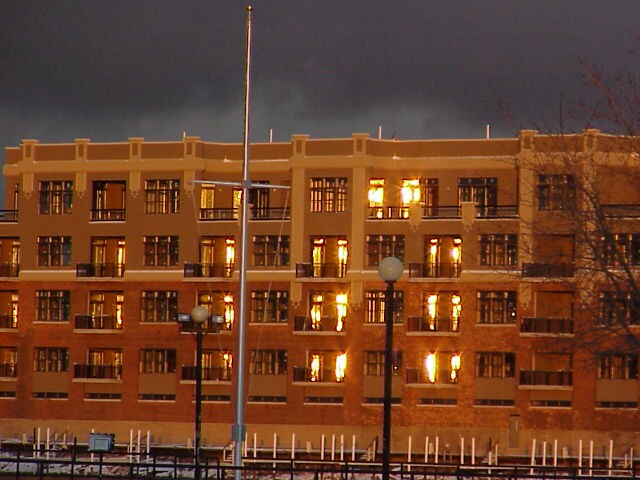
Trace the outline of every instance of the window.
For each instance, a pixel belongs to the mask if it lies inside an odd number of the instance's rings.
[[[68,348],[58,347],[37,347],[34,351],[34,372],[39,372],[43,373],[48,372],[68,372],[70,363],[69,360],[69,352]]]
[[[0,347],[0,377],[17,377],[17,348],[13,347]]]
[[[312,178],[310,182],[310,196],[311,194],[310,208],[311,212],[346,212],[347,188],[347,178],[341,177],[336,178]]]
[[[71,213],[73,193],[73,181],[41,181],[39,185],[39,213],[42,215],[58,215]]]
[[[61,322],[69,320],[70,306],[70,290],[40,290],[36,292],[36,321],[43,322]]]
[[[576,198],[576,187],[573,175],[563,174],[553,174],[549,175],[543,174],[538,176],[538,183],[537,187],[538,193],[538,210],[566,210],[574,207]]]
[[[141,321],[154,323],[159,322],[174,322],[177,315],[177,311],[178,295],[176,291],[143,291],[141,304],[142,312]]]
[[[604,325],[617,325],[638,324],[638,307],[634,306],[634,302],[631,294],[622,292],[608,291],[603,291],[600,295],[600,323]]]
[[[607,266],[611,266],[640,265],[640,234],[608,234],[603,239],[603,256]]]
[[[211,315],[221,317],[223,321],[223,328],[230,330],[234,322],[235,315],[233,294],[229,292],[217,291],[212,291],[208,292],[200,292],[198,295],[198,305],[202,305],[208,309]]]
[[[517,235],[513,234],[493,234],[491,235],[480,235],[479,243],[480,261],[480,266],[513,266],[517,265]]]
[[[404,235],[367,235],[366,239],[367,243],[367,266],[378,266],[380,261],[385,258],[391,256],[398,258],[402,261],[404,258]]]
[[[384,323],[386,303],[386,290],[380,290],[378,291],[366,291],[366,310],[365,323]],[[403,291],[398,290],[394,290],[394,306],[393,311],[394,315],[393,319],[393,323],[400,324],[402,323],[404,314],[404,302]]]
[[[348,303],[348,297],[347,293],[328,292],[310,292],[309,297],[309,313],[308,317],[296,317],[295,330],[321,331],[330,331],[343,332],[347,321]]]
[[[140,352],[140,373],[147,374],[159,374],[176,373],[176,349],[142,349]]]
[[[289,236],[262,235],[253,237],[253,259],[254,266],[270,266],[272,267],[289,265]]]
[[[38,244],[38,266],[68,266],[71,262],[71,236],[39,236],[37,240]]]
[[[440,292],[436,293],[423,293],[422,317],[426,322],[425,329],[429,331],[446,332],[458,332],[460,325],[460,319],[462,308],[462,302],[461,297],[458,293],[452,292]]]
[[[287,373],[287,354],[286,350],[252,350],[250,353],[250,374],[257,375],[281,375]]]
[[[457,236],[440,236],[438,237],[427,237],[425,247],[425,267],[420,276],[431,277],[459,277],[461,270],[462,248],[462,238]],[[411,270],[409,275],[412,276]]]
[[[515,370],[515,353],[509,352],[476,352],[476,377],[485,378],[513,378]]]
[[[517,315],[516,302],[516,291],[479,291],[477,294],[477,322],[480,324],[508,324],[515,323]]]
[[[384,190],[385,180],[380,178],[369,179],[368,201],[369,205],[369,217],[378,218],[384,218]]]
[[[458,194],[459,204],[463,202],[473,202],[482,207],[495,207],[497,203],[498,185],[497,178],[458,178]]]
[[[638,356],[634,354],[632,355],[618,353],[620,354],[605,354],[601,355],[599,360],[598,379],[615,380],[619,380],[638,379]]]
[[[228,350],[205,350],[202,354],[202,379],[212,381],[231,381],[232,375],[232,353]]]
[[[179,180],[145,180],[145,213],[154,214],[170,214],[179,212],[179,204],[180,184]]]
[[[373,376],[380,377],[384,376],[384,367],[385,351],[364,351],[364,376]],[[400,375],[402,364],[402,352],[398,351],[392,351],[392,375]]]
[[[288,291],[251,291],[251,323],[288,323]]]
[[[424,356],[423,378],[426,383],[453,384],[457,384],[459,380],[459,371],[461,367],[461,357],[460,353],[442,352],[430,353]]]
[[[178,236],[144,236],[144,262],[145,266],[174,266],[178,264],[179,251],[178,244]]]

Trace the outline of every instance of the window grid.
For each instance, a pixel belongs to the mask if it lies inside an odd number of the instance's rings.
[[[517,266],[517,234],[492,234],[490,235],[480,235],[479,245],[480,255],[480,266]]]
[[[516,291],[479,291],[477,295],[478,315],[478,323],[483,324],[511,324],[516,322],[517,314]]]
[[[176,291],[142,291],[142,322],[156,323],[175,322],[177,315],[178,295]]]
[[[39,213],[43,215],[55,215],[70,214],[72,209],[73,185],[73,181],[41,181],[39,193]]]
[[[175,266],[178,264],[179,250],[178,236],[144,236],[144,258],[145,266]]]
[[[575,205],[576,193],[576,188],[574,176],[569,174],[542,174],[538,176],[538,183],[537,187],[538,195],[538,210],[566,210],[571,208]]]
[[[347,178],[343,177],[331,178],[311,178],[310,190],[311,202],[310,206],[311,212],[346,212],[347,188]]]
[[[515,370],[515,353],[509,352],[476,352],[476,376],[482,378],[513,378]]]
[[[288,291],[251,291],[251,323],[288,323],[288,309],[289,305],[288,298]]]
[[[69,360],[69,352],[68,348],[58,347],[37,347],[34,351],[34,372],[39,372],[43,373],[50,372],[68,372],[70,363]]]
[[[171,214],[179,212],[179,202],[180,184],[179,180],[145,180],[145,213],[152,214]]]
[[[69,320],[70,306],[70,290],[41,290],[36,292],[36,321],[43,322],[60,322]]]
[[[377,290],[375,291],[366,291],[366,310],[365,323],[372,324],[377,324],[384,323],[386,304],[386,290]],[[401,324],[403,320],[404,310],[404,300],[403,291],[399,290],[394,290],[393,324]]]
[[[265,235],[253,236],[253,252],[254,266],[284,266],[289,265],[289,236]]]
[[[391,256],[395,257],[403,261],[404,257],[404,235],[367,235],[366,239],[367,243],[367,266],[378,266],[380,261],[385,258]]]
[[[250,353],[250,374],[257,375],[281,375],[287,373],[287,364],[288,360],[286,350],[252,350]]]
[[[71,262],[71,236],[41,236],[37,238],[38,258],[38,266],[68,266]]]
[[[147,374],[159,374],[176,373],[176,349],[142,349],[140,352],[140,373]]]

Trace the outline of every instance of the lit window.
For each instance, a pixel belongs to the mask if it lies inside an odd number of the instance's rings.
[[[224,321],[229,329],[234,322],[234,300],[232,295],[227,294],[223,296],[224,306]]]
[[[225,261],[227,265],[233,265],[235,262],[235,240],[231,238],[226,238],[225,241],[226,248],[225,251]]]
[[[320,381],[321,369],[321,358],[319,354],[314,354],[311,356],[310,367],[310,381],[315,382]]]
[[[433,294],[428,296],[427,301],[427,313],[429,325],[429,330],[436,330],[436,324],[438,308],[438,294]]]
[[[451,383],[457,383],[458,381],[458,372],[460,368],[461,364],[461,355],[459,354],[453,354],[451,357],[450,365],[451,363],[450,379]]]
[[[459,320],[461,312],[462,307],[461,302],[461,298],[458,294],[453,294],[451,298],[452,308],[452,331],[458,331]]]
[[[340,332],[344,330],[344,321],[346,317],[347,313],[347,294],[337,294],[336,297],[336,310],[337,316],[336,331]]]
[[[435,383],[436,379],[437,371],[437,361],[435,353],[429,353],[425,358],[425,369],[429,383]]]
[[[454,238],[453,241],[453,245],[451,251],[451,256],[454,263],[458,263],[460,261],[462,240],[461,238]]]
[[[385,179],[371,179],[369,183],[368,200],[371,214],[369,215],[378,218],[383,218],[383,208],[382,210],[384,199],[384,189]]]
[[[346,370],[347,360],[347,355],[345,353],[337,355],[335,365],[335,371],[336,381],[341,382],[344,380]]]
[[[320,330],[322,325],[322,308],[323,298],[322,294],[312,294],[312,304],[310,313],[311,319],[311,326],[312,330]]]

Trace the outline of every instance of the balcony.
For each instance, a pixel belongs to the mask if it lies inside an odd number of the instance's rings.
[[[338,330],[339,325],[337,317],[322,317],[320,321],[315,323],[313,321],[310,317],[300,316],[296,316],[294,320],[294,332],[303,332],[312,334],[317,333],[331,334],[332,333],[344,333],[344,319],[341,325],[341,329]]]
[[[573,334],[573,320],[569,318],[558,318],[536,317],[523,317],[521,323],[521,333],[526,334],[537,334],[560,335],[568,335]]]
[[[555,264],[545,263],[523,263],[522,268],[522,277],[529,277],[554,278],[566,278],[573,277],[574,273],[574,263],[559,263]]]
[[[518,209],[517,205],[476,205],[476,218],[490,218],[494,219],[501,218],[518,218]]]
[[[122,365],[112,365],[90,364],[74,364],[74,378],[83,379],[95,379],[116,380],[120,380],[122,377]]]
[[[443,385],[454,385],[458,383],[459,374],[458,370],[454,371],[449,368],[438,368],[437,372],[432,382],[422,368],[406,368],[406,378],[405,380],[406,384]]]
[[[90,221],[125,221],[125,209],[91,209],[90,216]]]
[[[1,364],[0,365],[0,377],[9,378],[16,378],[17,376],[17,363],[3,363]]]
[[[0,329],[17,329],[18,325],[18,321],[17,317],[13,314],[9,313],[0,314]]]
[[[234,270],[234,264],[222,263],[184,263],[184,278],[208,278],[212,277],[223,278],[231,278]]]
[[[400,206],[386,206],[382,207],[369,207],[368,220],[387,220],[392,219],[405,220],[409,219],[412,207]],[[461,215],[459,206],[418,206],[418,211],[420,214],[420,218],[424,219],[443,218],[460,218]]]
[[[617,204],[610,204],[608,205],[602,205],[602,211],[605,217],[612,218],[636,218],[640,217],[640,205],[634,204],[623,205]]]
[[[434,319],[417,316],[409,316],[407,319],[407,333],[455,333],[459,332],[459,319],[455,319],[450,317],[438,317]]]
[[[91,277],[110,278],[122,278],[124,275],[125,265],[120,263],[79,263],[76,267],[76,277],[81,278]]]
[[[75,316],[75,329],[82,330],[122,330],[123,326],[122,319],[118,320],[115,315],[87,315],[79,314]]]
[[[347,270],[347,265],[344,263],[298,263],[296,266],[296,278],[345,278]]]
[[[8,210],[4,209],[6,210],[0,210],[0,223],[18,222],[18,211],[16,210]]]
[[[327,383],[332,384],[339,384],[344,382],[344,377],[337,379],[335,370],[329,369],[313,370],[309,368],[297,366],[293,368],[293,382]]]
[[[202,367],[202,375],[201,379],[204,381],[209,381],[230,382],[232,379],[232,371],[229,367]],[[196,381],[196,366],[184,366],[183,364],[181,371],[181,379],[187,381]]]
[[[20,265],[13,263],[0,263],[0,277],[17,278],[20,270]]]
[[[254,207],[250,209],[250,219],[258,221],[263,220],[290,220],[290,209],[287,207]]]
[[[239,217],[239,210],[236,208],[200,208],[199,213],[199,220],[204,221],[220,221],[237,220]]]
[[[409,278],[455,278],[460,277],[461,269],[461,263],[411,263],[409,266]]]
[[[529,370],[520,370],[520,385],[537,386],[565,386],[569,387],[572,386],[572,372],[563,370],[553,371]]]

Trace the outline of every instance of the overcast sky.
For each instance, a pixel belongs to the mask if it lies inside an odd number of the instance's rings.
[[[253,2],[252,141],[266,141],[272,128],[275,141],[288,141],[292,134],[302,133],[317,137],[347,137],[356,131],[376,135],[381,125],[384,138],[476,138],[485,136],[485,124],[491,124],[492,136],[513,136],[519,129],[555,125],[561,97],[573,101],[588,94],[578,81],[578,56],[601,65],[611,71],[621,71],[637,45],[632,36],[640,26],[640,1],[529,1],[257,0]],[[179,140],[184,132],[207,141],[242,142],[242,123],[246,1],[85,0],[0,0],[0,141],[3,146],[17,146],[22,138],[36,138],[43,142],[69,142],[76,138],[89,138],[93,141],[122,141],[138,135],[150,140]],[[499,106],[504,105],[515,121],[507,121]]]

